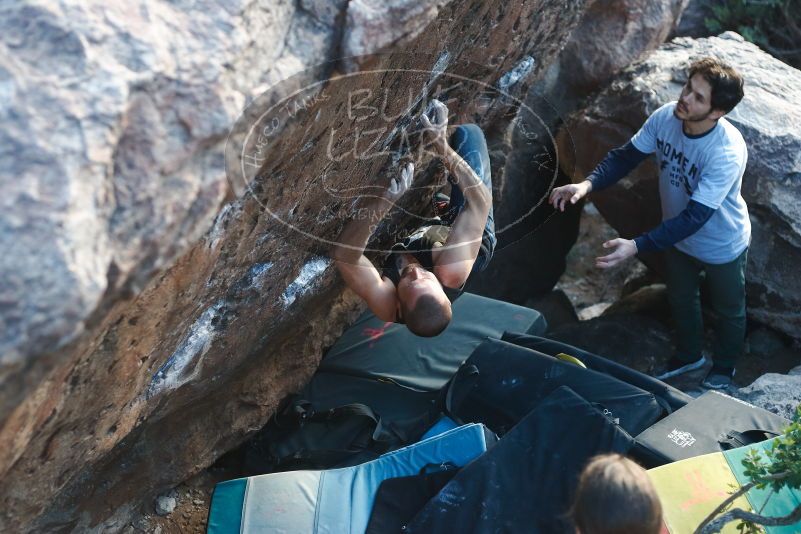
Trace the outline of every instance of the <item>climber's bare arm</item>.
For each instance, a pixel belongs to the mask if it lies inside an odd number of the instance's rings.
[[[395,321],[397,305],[397,297],[395,285],[389,280],[381,277],[379,272],[365,256],[361,255],[355,263],[335,259],[337,267],[347,286],[363,299],[375,316],[384,321]]]
[[[465,207],[453,223],[445,245],[437,254],[434,269],[434,273],[443,285],[453,288],[461,287],[467,279],[478,255],[484,230],[491,205],[491,194],[478,176],[464,159],[448,144],[446,135],[448,114],[447,106],[437,101],[432,101],[433,121],[425,114],[421,116],[421,121],[428,137],[428,145],[442,160],[454,180],[461,188],[466,200]]]
[[[452,176],[460,184],[466,200],[465,207],[452,224],[446,243],[438,255],[434,272],[443,285],[454,288],[461,287],[468,278],[479,252],[483,234],[491,204],[491,194],[470,166],[451,148],[447,146],[443,158]]]
[[[367,206],[366,218],[349,220],[332,251],[332,256],[347,286],[363,299],[374,314],[382,320],[391,321],[395,320],[397,296],[395,286],[390,280],[384,279],[370,261],[364,255],[364,250],[371,235],[371,227],[383,219],[393,205],[410,188],[414,170],[413,164],[409,163],[403,167],[399,178],[393,178],[383,197],[371,199]]]

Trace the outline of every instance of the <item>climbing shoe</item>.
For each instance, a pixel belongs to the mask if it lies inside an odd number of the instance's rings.
[[[702,382],[702,386],[709,389],[727,389],[732,384],[732,380],[736,370],[732,367],[725,367],[714,363],[712,367]]]
[[[654,375],[657,379],[662,380],[680,375],[692,371],[699,369],[706,363],[704,356],[702,355],[699,359],[689,362],[680,359],[674,356],[668,362],[665,368]]]

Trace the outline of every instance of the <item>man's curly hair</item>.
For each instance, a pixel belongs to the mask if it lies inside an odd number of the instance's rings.
[[[711,86],[711,109],[721,110],[728,114],[744,97],[744,79],[733,67],[713,57],[705,57],[691,63],[689,70],[689,79],[699,73]]]

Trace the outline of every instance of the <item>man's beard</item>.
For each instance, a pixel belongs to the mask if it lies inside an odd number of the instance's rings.
[[[706,120],[712,112],[712,110],[704,114],[700,114],[695,116],[688,116],[683,118],[678,115],[678,107],[674,109],[674,115],[679,119],[684,121],[693,122],[700,122]]]

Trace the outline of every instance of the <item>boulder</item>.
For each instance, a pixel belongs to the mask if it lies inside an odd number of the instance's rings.
[[[416,37],[437,17],[440,9],[452,0],[422,0],[414,2],[407,0],[350,0],[347,6],[347,23],[345,27],[342,45],[343,51],[343,62],[347,70],[351,72],[358,70],[359,66],[372,54],[386,48],[390,48],[396,43]],[[315,5],[325,5],[325,0],[315,0]]]
[[[362,308],[360,301],[344,290],[326,253],[347,220],[359,215],[359,197],[386,185],[416,115],[433,95],[448,100],[454,122],[476,121],[491,133],[495,121],[508,121],[525,92],[561,48],[584,8],[584,1],[508,3],[497,1],[433,2],[421,11],[415,2],[351,3],[372,8],[369,31],[354,27],[365,15],[348,17],[348,2],[234,2],[158,3],[146,0],[118,8],[97,2],[65,2],[54,8],[23,3],[3,8],[0,67],[3,123],[0,167],[4,191],[0,241],[7,252],[1,260],[0,385],[0,530],[6,532],[117,531],[136,513],[153,512],[154,498],[201,471],[266,423],[281,399],[307,382],[325,350]],[[429,201],[434,173],[428,159],[420,160],[418,183],[401,206],[411,213]],[[378,256],[409,216],[400,208],[380,228],[371,256]],[[329,62],[343,51],[345,36],[368,52],[372,41],[380,55],[351,63]],[[389,20],[411,33],[372,40]],[[247,103],[249,107],[232,131],[232,154],[224,149],[228,132]],[[254,136],[241,135],[253,119]]]
[[[621,292],[621,296],[624,297],[644,287],[658,283],[661,281],[657,274],[652,271],[647,269],[642,263],[638,263],[638,268],[633,270],[625,279]]]
[[[727,61],[740,70],[746,78],[745,98],[727,117],[743,134],[749,150],[748,163],[743,181],[743,195],[749,207],[753,230],[753,240],[748,254],[747,277],[748,314],[750,318],[797,338],[801,338],[801,281],[794,266],[801,262],[801,129],[801,73],[770,56],[732,32],[704,39],[678,38],[624,71],[610,86],[594,98],[587,107],[574,115],[560,133],[559,139],[576,146],[575,157],[565,162],[575,181],[583,180],[609,150],[624,143],[635,133],[650,114],[661,105],[677,98],[691,60],[711,54]],[[632,238],[661,223],[655,164],[649,159],[614,187],[591,196],[604,218],[624,237]],[[655,256],[643,260],[651,267],[661,271],[661,257]]]
[[[638,0],[595,0],[587,10],[556,62],[550,68],[549,76],[538,84],[541,88],[547,83],[552,83],[551,91],[558,90],[578,99],[605,86],[622,69],[661,45],[674,29],[690,0],[662,0],[658,1]],[[551,96],[562,105],[571,101],[562,93],[551,92]]]
[[[669,38],[678,37],[688,37],[697,38],[710,36],[717,32],[710,32],[705,23],[705,19],[711,15],[710,4],[704,0],[690,0],[682,13],[677,25]]]
[[[267,87],[290,75],[335,58],[339,31],[333,19],[284,1],[268,6],[253,2],[205,0],[184,5],[144,0],[130,5],[72,1],[56,5],[20,1],[4,7],[0,29],[0,85],[2,89],[0,175],[3,193],[0,214],[0,249],[16,251],[0,257],[0,421],[61,354],[66,346],[103,318],[115,303],[139,294],[152,277],[168,267],[207,231],[229,192],[223,157],[226,136],[245,105]]]
[[[657,367],[665,362],[672,356],[674,348],[668,327],[663,323],[651,317],[633,314],[617,314],[609,316],[602,316],[572,324],[565,324],[549,330],[548,337],[602,356],[647,374],[651,374]]]
[[[597,317],[621,297],[621,292],[627,280],[643,274],[646,269],[638,260],[627,261],[617,269],[600,269],[595,266],[595,258],[604,254],[602,244],[616,236],[615,232],[603,218],[593,203],[587,201],[582,212],[580,222],[580,231],[577,242],[571,249],[566,258],[567,265],[564,273],[559,280],[557,287],[567,294],[581,319],[585,320]]]
[[[502,208],[495,213],[499,242],[498,251],[489,269],[471,281],[470,290],[495,297],[520,303],[552,289],[566,268],[564,256],[576,240],[581,210],[580,205],[554,215],[547,203],[547,196],[553,187],[567,183],[567,178],[559,171],[566,154],[574,150],[571,146],[556,147],[554,136],[563,118],[578,107],[583,99],[606,84],[622,69],[662,43],[673,28],[688,0],[594,0],[585,12],[567,44],[537,82],[533,84],[513,126],[500,137],[493,166],[496,195]]]
[[[733,392],[733,396],[792,420],[801,402],[801,374],[787,374],[769,373],[761,376],[750,385]]]
[[[618,300],[610,306],[604,311],[604,315],[629,314],[636,314],[650,316],[670,325],[670,312],[665,284],[658,283],[642,287]]]
[[[760,327],[748,333],[746,341],[749,348],[749,352],[757,353],[767,355],[775,354],[787,349],[787,345],[780,335],[774,331],[764,327]]]
[[[548,328],[553,329],[566,324],[572,324],[578,322],[578,318],[576,313],[570,300],[562,290],[553,290],[543,295],[528,300],[524,305],[540,312],[545,317]]]
[[[578,217],[571,212],[562,217],[556,216],[539,221],[529,232],[511,241],[499,239],[499,243],[492,260],[485,270],[470,277],[466,287],[467,291],[510,302],[522,304],[528,300],[544,294],[553,289],[566,267],[566,257],[578,233]]]

